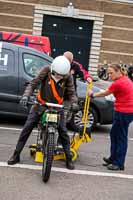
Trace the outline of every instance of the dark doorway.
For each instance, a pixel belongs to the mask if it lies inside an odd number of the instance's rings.
[[[43,20],[43,28],[42,35],[48,36],[50,38],[52,53],[52,57],[55,57],[62,54],[66,51],[71,51],[74,55],[74,59],[82,64],[87,70],[88,68],[88,63],[90,51],[92,34],[93,26],[93,21],[89,20],[75,19],[74,18],[62,17],[48,15],[44,15]]]

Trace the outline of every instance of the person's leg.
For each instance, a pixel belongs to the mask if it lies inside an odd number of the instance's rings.
[[[20,135],[16,146],[16,149],[20,154],[21,152],[22,151],[24,146],[27,141],[27,140],[29,137],[33,129],[37,124],[40,118],[38,114],[38,113],[33,110],[31,110],[31,112],[29,114],[25,124],[22,131]]]
[[[62,110],[61,115],[61,116],[58,130],[60,139],[61,139],[61,141],[66,157],[66,167],[69,169],[74,169],[74,164],[73,164],[70,152],[70,141],[69,137],[67,133],[67,130],[65,121],[64,117],[64,113]]]
[[[133,114],[129,114],[117,112],[117,120],[116,125],[117,123],[117,129],[116,127],[115,131],[117,138],[116,136],[117,143],[116,141],[117,146],[116,144],[116,149],[115,158],[112,163],[112,166],[108,166],[108,169],[115,170],[124,170],[124,166],[125,160],[128,144],[128,128],[131,121],[133,121]]]
[[[105,164],[102,165],[106,166],[112,163],[112,162],[115,158],[116,151],[116,147],[117,143],[116,145],[117,140],[116,142],[116,136],[117,122],[116,117],[117,119],[116,113],[115,111],[114,116],[113,122],[110,132],[110,156],[108,158],[104,157],[103,159],[105,163]]]
[[[103,166],[108,166],[109,164],[113,164],[112,163],[115,158],[116,148],[117,143],[116,140],[115,129],[116,131],[115,127],[116,125],[117,124],[113,123],[110,133],[110,144],[111,142],[110,147],[110,156],[108,157],[103,157],[103,161],[106,163],[103,163]]]
[[[117,131],[118,127],[119,129],[117,121],[117,114],[115,111],[114,118],[114,119],[110,133],[110,144],[111,142],[110,147],[110,157],[109,158],[111,162],[115,159],[117,146],[117,133],[116,135]]]
[[[21,132],[20,136],[19,137],[18,141],[16,145],[16,148],[14,152],[12,157],[8,160],[8,164],[15,164],[20,161],[20,154],[24,147],[25,143],[26,143],[28,138],[29,138],[30,134],[35,126],[36,126],[38,122],[40,117],[39,116],[37,112],[35,112],[32,108],[31,110],[26,121],[22,131]]]
[[[124,166],[125,160],[126,155],[128,146],[128,128],[130,123],[133,119],[133,115],[132,114],[120,113],[119,114],[119,127],[117,133],[117,144],[116,159],[114,160],[114,164],[120,166]]]

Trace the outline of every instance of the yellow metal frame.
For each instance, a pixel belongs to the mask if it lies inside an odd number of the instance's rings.
[[[85,102],[83,115],[82,120],[83,125],[84,123],[83,133],[81,134],[76,134],[72,139],[70,145],[71,148],[70,148],[72,155],[72,160],[76,160],[78,155],[78,153],[77,152],[80,146],[83,142],[91,142],[91,140],[92,140],[86,132],[86,126],[88,118],[88,115],[90,103],[90,96],[89,98],[88,93],[89,89],[92,89],[92,83],[88,83],[87,86]],[[35,158],[35,162],[43,162],[43,153],[41,151],[37,150],[37,145],[33,144],[30,149],[31,151],[31,155]],[[65,155],[64,153],[60,153],[56,155],[54,155],[54,160],[63,160],[65,159]]]

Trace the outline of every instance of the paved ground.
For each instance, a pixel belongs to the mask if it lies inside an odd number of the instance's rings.
[[[133,151],[132,147],[133,139],[132,133],[133,123],[130,128],[129,133],[129,147],[126,162],[126,167],[125,171],[115,172],[109,171],[104,167],[102,165],[102,157],[109,154],[109,138],[108,133],[110,129],[110,126],[106,126],[98,128],[92,135],[93,141],[87,144],[84,143],[79,150],[79,157],[75,164],[77,170],[71,171],[66,169],[64,161],[54,161],[52,172],[50,180],[47,184],[44,184],[41,179],[41,165],[34,162],[33,158],[30,157],[28,145],[32,143],[36,140],[36,132],[31,136],[22,154],[21,159],[21,163],[13,168],[7,166],[6,162],[9,157],[12,153],[14,149],[22,124],[13,122],[2,122],[0,125],[0,200],[42,200],[82,200],[80,199],[89,200],[133,200],[133,192],[132,188],[133,182]]]

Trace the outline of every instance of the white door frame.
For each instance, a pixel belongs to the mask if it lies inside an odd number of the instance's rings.
[[[104,14],[99,12],[85,10],[75,9],[72,4],[73,3],[69,3],[68,7],[51,6],[45,5],[39,5],[41,4],[35,5],[34,15],[33,32],[34,35],[41,35],[42,33],[42,27],[43,19],[43,15],[52,15],[65,17],[69,17],[79,19],[84,19],[93,20],[94,22],[92,33],[92,37],[90,51],[90,56],[88,56],[89,60],[88,61],[89,70],[92,75],[93,76],[97,76],[97,68],[99,61],[101,44],[102,32],[103,28]]]

